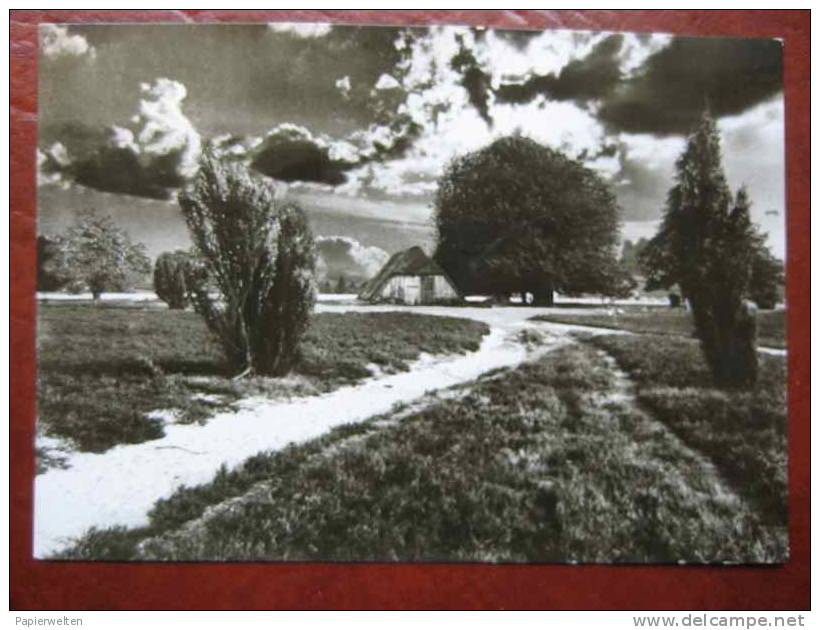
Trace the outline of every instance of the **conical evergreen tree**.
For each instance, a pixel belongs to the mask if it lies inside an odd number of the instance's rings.
[[[761,244],[749,214],[750,202],[745,189],[741,189],[733,201],[723,170],[719,136],[715,122],[707,111],[696,131],[689,138],[686,149],[677,162],[676,184],[669,192],[663,223],[651,246],[654,258],[663,262],[663,273],[676,279],[691,306],[695,328],[708,364],[718,385],[730,387],[750,386],[755,382],[757,373],[756,328],[754,312],[745,299],[748,295],[754,257]]]

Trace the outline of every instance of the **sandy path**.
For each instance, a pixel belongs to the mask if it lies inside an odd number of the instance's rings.
[[[336,426],[357,422],[388,411],[397,403],[414,400],[428,391],[448,387],[471,380],[490,370],[517,365],[527,358],[528,350],[517,338],[523,328],[536,328],[546,332],[541,352],[569,343],[571,326],[546,326],[525,321],[533,312],[529,309],[431,309],[413,309],[436,315],[473,316],[464,311],[480,311],[474,318],[489,323],[491,328],[478,351],[467,355],[440,357],[422,356],[408,372],[375,378],[322,395],[281,401],[252,398],[241,401],[239,410],[217,414],[204,425],[167,424],[164,438],[139,444],[117,446],[102,454],[74,453],[67,458],[68,469],[52,469],[35,478],[35,502],[34,556],[40,558],[52,554],[91,527],[103,528],[117,525],[136,527],[147,524],[147,513],[157,500],[170,496],[179,485],[194,485],[209,482],[222,464],[232,468],[261,451],[279,449],[292,442],[301,442],[318,436]],[[360,310],[356,308],[324,308],[317,310]]]

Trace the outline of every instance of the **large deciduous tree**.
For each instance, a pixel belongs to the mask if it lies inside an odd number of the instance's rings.
[[[59,242],[61,264],[65,273],[75,287],[85,288],[91,292],[95,302],[105,292],[124,290],[150,272],[150,263],[142,243],[133,243],[126,231],[116,225],[110,217],[97,215],[93,210],[87,210],[81,214]]]
[[[525,137],[516,135],[503,138],[478,151],[461,156],[450,164],[441,178],[435,200],[435,220],[439,237],[435,257],[463,292],[502,294],[531,292],[537,304],[552,304],[554,290],[571,295],[586,292],[613,295],[624,292],[626,278],[618,268],[617,251],[619,220],[615,197],[600,177],[581,163]]]
[[[293,204],[285,204],[277,199],[272,181],[252,174],[241,163],[221,161],[207,151],[201,159],[199,171],[190,187],[180,193],[179,201],[197,251],[203,262],[205,273],[218,291],[210,291],[207,283],[200,282],[195,290],[194,306],[220,340],[230,365],[238,372],[279,375],[287,372],[297,362],[299,340],[306,329],[315,298],[315,252],[314,241],[303,211]]]
[[[750,201],[744,188],[732,196],[723,171],[719,134],[712,116],[705,113],[696,131],[689,137],[686,148],[677,162],[676,184],[669,191],[665,212],[661,226],[641,256],[651,286],[664,287],[677,282],[691,306],[696,333],[716,383],[721,386],[740,387],[753,385],[757,377],[756,325],[753,309],[745,300],[750,294],[753,266],[762,246],[762,239],[750,219]]]

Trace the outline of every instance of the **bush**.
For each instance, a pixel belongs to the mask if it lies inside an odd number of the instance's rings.
[[[180,193],[179,201],[197,251],[220,294],[217,298],[203,285],[195,288],[194,305],[221,343],[229,363],[237,372],[279,375],[288,372],[298,359],[298,343],[308,324],[308,318],[315,300],[315,250],[313,238],[302,210],[293,204],[282,204],[276,199],[273,182],[252,175],[243,164],[222,162],[207,151],[202,158],[199,171],[191,187]]]
[[[188,282],[192,275],[188,268],[192,265],[191,256],[185,252],[180,250],[172,252],[165,252],[158,257],[155,263],[153,278],[154,289],[158,297],[167,304],[171,309],[178,310],[186,308],[189,303],[189,299],[194,287],[188,287]]]

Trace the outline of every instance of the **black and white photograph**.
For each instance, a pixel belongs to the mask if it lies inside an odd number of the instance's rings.
[[[302,22],[219,24],[39,24],[37,72],[37,377],[33,557],[57,561],[430,562],[597,564],[782,564],[789,559],[783,40],[569,30],[508,30],[468,26],[376,26]]]

